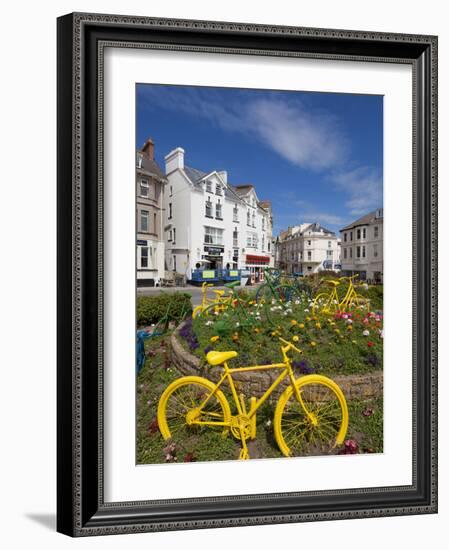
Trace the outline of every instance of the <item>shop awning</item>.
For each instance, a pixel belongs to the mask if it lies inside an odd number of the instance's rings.
[[[268,264],[270,260],[271,259],[267,256],[253,255],[247,254],[246,257],[246,262],[249,263],[263,263]]]

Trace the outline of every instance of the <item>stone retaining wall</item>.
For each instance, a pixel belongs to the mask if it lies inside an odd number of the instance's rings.
[[[333,380],[339,385],[347,399],[366,399],[383,396],[383,372],[376,371],[372,374],[352,375],[343,375],[331,376]],[[213,367],[203,363],[198,358],[187,351],[180,342],[181,338],[176,330],[171,335],[172,360],[177,369],[184,375],[193,375],[202,376],[217,382],[223,373],[221,366]],[[279,375],[279,371],[275,370],[265,371],[234,373],[233,377],[238,391],[242,391],[247,396],[261,396]],[[276,389],[273,393],[273,397],[278,397],[290,383],[286,378]]]

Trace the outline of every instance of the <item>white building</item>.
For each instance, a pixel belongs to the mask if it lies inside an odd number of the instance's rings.
[[[137,151],[136,160],[136,207],[137,229],[137,287],[156,286],[164,275],[164,255],[163,212],[162,214],[164,190],[166,183],[166,178],[154,158],[154,143],[150,137],[145,143],[141,150]]]
[[[340,230],[342,237],[342,269],[347,275],[358,274],[361,280],[367,280],[373,282],[383,282],[383,209],[380,208],[367,214]]]
[[[165,157],[167,185],[164,202],[165,208],[164,230],[165,234],[165,268],[183,274],[190,280],[194,269],[250,268],[254,279],[260,277],[261,267],[271,265],[271,208],[262,208],[252,185],[236,186],[230,185],[227,180],[227,171],[214,171],[207,173],[187,166],[184,161],[185,153],[182,148],[176,148]]]
[[[304,223],[297,226],[291,227],[280,233],[277,244],[277,257],[278,267],[290,273],[303,273],[304,275],[316,273],[323,270],[340,270],[340,244],[335,232],[329,230],[325,228],[318,223]]]

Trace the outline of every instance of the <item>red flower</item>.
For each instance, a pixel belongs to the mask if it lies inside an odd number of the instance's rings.
[[[184,462],[191,462],[196,460],[193,454],[194,453],[187,453],[184,458]]]
[[[368,341],[367,343],[368,347],[371,347],[375,344],[371,341]]]
[[[349,439],[344,442],[344,449],[340,450],[338,454],[357,454],[358,450],[358,445],[357,441]]]

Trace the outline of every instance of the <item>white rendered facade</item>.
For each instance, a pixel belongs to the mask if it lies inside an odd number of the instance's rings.
[[[289,273],[301,273],[305,275],[316,273],[323,270],[340,270],[340,243],[335,233],[323,227],[317,223],[304,223],[297,226],[291,227],[280,233],[277,248],[278,267],[285,270]]]
[[[361,280],[367,280],[371,282],[383,282],[383,209],[379,208],[350,224],[341,230],[342,237],[341,242],[342,250],[341,254],[342,270],[348,274],[358,274]]]
[[[164,210],[165,266],[167,270],[179,272],[190,279],[194,269],[211,269],[255,267],[255,259],[260,258],[260,265],[270,266],[271,234],[271,213],[260,206],[253,186],[233,186],[228,184],[226,171],[203,172],[186,166],[184,162],[185,153],[182,148],[177,148],[165,157],[167,185],[164,200]]]

